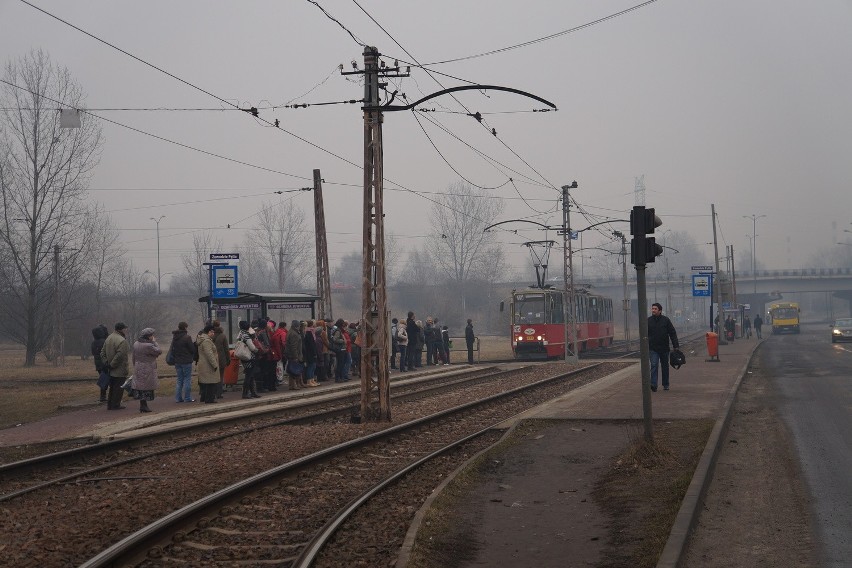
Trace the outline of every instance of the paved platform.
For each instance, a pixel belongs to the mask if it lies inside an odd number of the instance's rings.
[[[235,414],[250,414],[260,407],[274,404],[279,405],[290,400],[296,401],[309,394],[330,393],[361,388],[358,377],[344,383],[324,381],[321,386],[292,391],[279,387],[278,391],[262,393],[259,399],[242,399],[241,386],[236,390],[223,392],[224,398],[210,404],[197,402],[187,403],[176,403],[172,397],[160,397],[149,403],[152,413],[140,413],[138,401],[125,399],[122,404],[126,406],[124,410],[108,411],[105,404],[99,404],[93,399],[71,401],[61,409],[62,413],[46,419],[0,430],[0,446],[15,446],[73,439],[82,439],[95,442],[136,435],[166,429],[178,423],[210,420],[214,417],[226,418]],[[417,378],[449,370],[463,372],[471,368],[467,363],[445,367],[422,368],[410,373],[401,374],[396,370],[390,376],[393,381]],[[488,364],[475,365],[482,368],[492,366]]]
[[[718,418],[732,387],[742,374],[744,367],[758,343],[753,340],[739,340],[721,347],[720,362],[706,362],[707,354],[703,339],[693,343],[694,353],[685,350],[687,364],[678,369],[670,368],[670,391],[664,391],[661,386],[657,392],[652,392],[652,419]],[[643,418],[640,363],[634,365],[562,396],[527,412],[507,424],[526,418],[574,419],[598,419],[607,420]]]
[[[512,551],[535,555],[550,547],[557,547],[572,538],[584,539],[581,550],[590,550],[601,544],[596,537],[591,545],[584,523],[574,528],[558,507],[549,507],[555,495],[563,495],[564,483],[560,459],[565,459],[565,444],[579,444],[577,420],[598,421],[581,429],[594,429],[599,451],[593,453],[598,459],[624,446],[627,437],[623,428],[611,427],[618,421],[644,419],[640,365],[638,361],[633,365],[501,423],[500,428],[511,428],[526,419],[549,419],[557,422],[548,431],[549,444],[536,438],[525,440],[510,449],[510,461],[524,463],[520,478],[502,480],[510,490],[489,494],[487,490],[476,489],[482,502],[518,499],[517,509],[498,509],[497,517],[511,517],[511,528],[500,530],[500,518],[483,518],[480,523],[487,528],[476,536],[488,542],[478,542],[480,554],[467,565],[514,566]],[[678,370],[670,369],[670,391],[651,392],[652,420],[711,419],[715,425],[692,479],[658,564],[658,568],[673,568],[677,566],[710,479],[710,474],[737,390],[759,341],[755,339],[739,340],[720,347],[720,361],[708,363],[704,336],[684,348],[688,362]],[[405,566],[408,552],[417,530],[417,523],[431,503],[427,502],[418,514],[396,567]],[[553,555],[543,554],[531,565],[562,566],[562,559],[548,565]],[[589,492],[583,502],[592,501],[593,479],[575,480]],[[502,550],[507,556],[488,557],[487,550]],[[602,471],[610,467],[599,460],[597,466]],[[640,427],[633,435],[641,435]]]

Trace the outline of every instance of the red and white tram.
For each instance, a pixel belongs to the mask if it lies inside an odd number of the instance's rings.
[[[512,291],[511,310],[511,339],[514,358],[524,360],[557,358],[565,355],[564,291],[545,288],[531,288]],[[613,341],[613,308],[611,299],[580,289],[575,294],[576,303],[575,314],[578,352],[611,345]],[[574,346],[572,341],[569,345],[573,351]]]

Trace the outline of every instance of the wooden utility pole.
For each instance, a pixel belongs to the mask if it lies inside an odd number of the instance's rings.
[[[55,244],[54,249],[54,346],[54,366],[64,366],[64,344],[64,339],[63,335],[64,331],[64,327],[62,323],[62,310],[60,300],[60,246]]]
[[[320,170],[314,168],[313,173],[316,246],[317,270],[317,294],[320,298],[318,305],[317,317],[321,319],[333,319],[330,289],[330,276],[328,259],[327,238],[325,223]]]
[[[368,46],[364,50],[364,176],[362,314],[360,335],[362,339],[361,360],[361,418],[366,421],[391,421],[389,373],[389,346],[384,241],[383,186],[382,114],[379,106],[379,76],[379,53],[377,48]]]

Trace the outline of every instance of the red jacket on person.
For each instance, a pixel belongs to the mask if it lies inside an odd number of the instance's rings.
[[[278,328],[271,335],[270,340],[270,344],[272,355],[272,360],[279,361],[282,359],[287,335],[287,330],[283,328]]]

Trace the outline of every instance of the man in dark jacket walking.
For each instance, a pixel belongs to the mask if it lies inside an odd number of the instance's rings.
[[[661,367],[662,383],[664,390],[668,391],[670,387],[669,378],[669,339],[674,349],[679,349],[679,344],[676,332],[672,323],[667,317],[662,315],[662,304],[654,303],[651,308],[652,314],[648,319],[648,336],[650,359],[650,375],[651,390],[657,392],[658,367]]]

